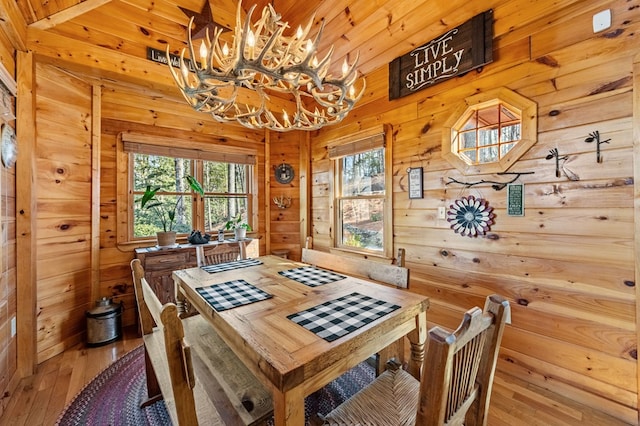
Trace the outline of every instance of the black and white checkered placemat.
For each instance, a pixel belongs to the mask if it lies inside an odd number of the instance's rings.
[[[263,300],[273,297],[272,295],[248,283],[244,280],[240,279],[227,282],[206,287],[195,288],[201,296],[217,311],[221,311]]]
[[[329,271],[310,266],[306,267],[302,267],[278,272],[279,274],[311,287],[315,287],[347,278],[345,276]]]
[[[353,293],[337,299],[329,301],[298,313],[286,317],[291,320],[309,330],[325,340],[331,342],[373,321],[396,310],[399,306],[357,293]]]
[[[207,272],[212,273],[222,272],[224,271],[243,268],[257,265],[262,264],[262,261],[255,259],[244,259],[235,261],[203,266],[201,268]]]

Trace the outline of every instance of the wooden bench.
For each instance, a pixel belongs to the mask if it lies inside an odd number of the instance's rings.
[[[246,425],[261,424],[273,414],[272,395],[243,364],[202,316],[198,315],[183,319],[179,318],[176,305],[172,303],[162,305],[144,277],[144,271],[138,259],[134,259],[131,264],[137,304],[145,348],[148,390],[151,403],[162,397],[174,425]],[[154,328],[154,322],[160,326]]]
[[[365,259],[338,255],[312,249],[312,237],[307,237],[305,246],[302,250],[302,262],[333,271],[367,279],[380,283],[395,286],[399,288],[407,289],[409,285],[409,270],[405,266],[405,251],[402,247],[398,251],[398,255],[394,264],[378,262]],[[379,374],[387,368],[387,361],[393,359],[400,361],[404,360],[405,344],[404,339],[400,339],[377,354],[376,367],[376,373]]]

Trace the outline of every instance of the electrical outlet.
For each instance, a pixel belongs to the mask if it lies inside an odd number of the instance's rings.
[[[440,219],[444,219],[446,218],[446,214],[445,207],[438,207],[438,218]]]
[[[17,331],[16,328],[16,317],[12,317],[10,323],[11,333],[11,337],[13,337],[15,336]]]

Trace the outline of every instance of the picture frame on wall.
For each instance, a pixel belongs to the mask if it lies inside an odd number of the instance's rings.
[[[419,199],[423,198],[423,167],[416,167],[407,169],[408,175],[408,187],[409,199]]]
[[[518,183],[507,184],[507,212],[508,216],[524,216],[524,184]]]

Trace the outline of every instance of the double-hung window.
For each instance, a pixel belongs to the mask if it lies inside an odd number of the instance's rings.
[[[210,146],[210,150],[179,148],[164,145],[148,144],[130,141],[123,137],[123,149],[128,167],[128,176],[126,198],[127,206],[127,235],[118,235],[119,242],[149,239],[154,237],[157,231],[172,230],[180,234],[188,234],[194,229],[217,235],[217,231],[224,228],[227,221],[240,217],[255,229],[256,208],[256,196],[253,190],[256,186],[254,169],[256,157],[254,153],[236,152],[225,147]],[[141,208],[140,200],[148,185],[153,189],[160,188],[156,194],[156,199],[163,204],[161,208],[166,212],[173,212],[172,218],[158,213],[158,209],[153,210]],[[192,191],[186,177],[191,175],[200,182],[204,190],[204,198]],[[136,136],[126,135],[134,140]]]
[[[331,147],[328,154],[334,165],[333,189],[334,233],[333,241],[335,248],[350,251],[391,257],[393,248],[392,241],[391,174],[390,144],[385,137],[385,133],[381,132],[365,137],[348,140]]]

